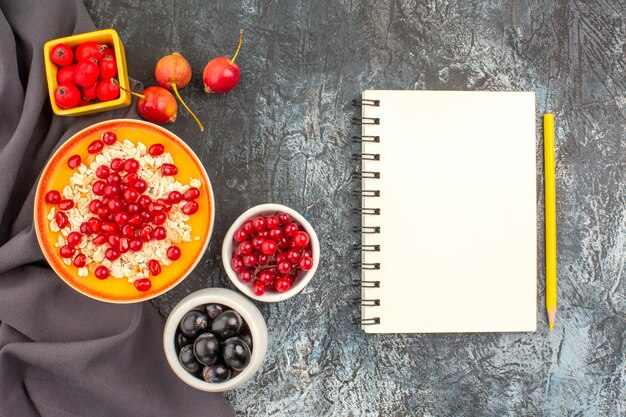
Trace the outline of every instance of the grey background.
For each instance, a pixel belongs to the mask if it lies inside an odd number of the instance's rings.
[[[201,158],[213,183],[217,205],[216,225],[210,247],[201,264],[187,280],[154,303],[164,318],[184,295],[204,287],[232,287],[221,268],[219,248],[230,223],[245,209],[263,202],[281,202],[305,214],[321,237],[323,258],[316,277],[300,296],[274,305],[258,304],[270,328],[269,353],[262,369],[249,385],[226,394],[240,415],[436,416],[453,415],[582,415],[589,416],[624,415],[626,409],[624,256],[626,248],[624,89],[625,83],[624,2],[620,1],[319,1],[191,1],[87,0],[86,4],[98,28],[115,27],[125,44],[131,77],[153,86],[153,68],[159,57],[178,50],[191,62],[195,77],[182,93],[207,126],[203,135],[181,107],[177,123],[166,126],[185,139]],[[542,132],[538,123],[537,137],[539,241],[538,332],[534,334],[409,335],[367,336],[348,322],[357,313],[349,301],[357,294],[349,283],[359,275],[351,269],[353,236],[349,229],[359,221],[350,212],[354,205],[350,135],[356,132],[349,121],[354,112],[348,102],[367,88],[491,90],[524,90],[537,92],[537,121],[545,111],[557,113],[556,163],[557,167],[559,307],[555,332],[547,332],[544,303]],[[243,73],[238,87],[226,96],[204,95],[200,73],[210,58],[234,53],[239,26],[245,29],[244,45],[238,59]]]

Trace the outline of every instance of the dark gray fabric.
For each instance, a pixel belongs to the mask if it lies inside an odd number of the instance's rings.
[[[23,417],[40,415],[51,416],[233,416],[235,411],[222,395],[204,393],[188,387],[174,375],[164,358],[161,341],[163,322],[150,304],[116,305],[95,301],[79,294],[62,282],[47,265],[38,246],[32,223],[34,193],[39,175],[46,161],[55,148],[80,129],[98,121],[119,117],[136,117],[135,107],[88,117],[68,118],[52,116],[47,94],[42,49],[44,43],[49,39],[95,29],[81,1],[48,0],[44,2],[30,0],[0,1],[0,213],[0,416]]]

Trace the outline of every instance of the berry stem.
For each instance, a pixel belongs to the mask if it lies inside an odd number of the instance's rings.
[[[239,52],[242,45],[243,37],[243,29],[240,29],[240,33],[238,46],[236,51],[233,57],[230,61],[231,66],[234,63],[237,56]]]
[[[175,82],[172,82],[171,85],[174,92],[177,97],[186,110],[187,110],[197,123],[199,127],[201,132],[203,132],[204,128],[202,124],[193,112],[186,104],[183,100],[179,93]]]
[[[132,95],[140,98],[145,99],[145,96],[141,94],[137,93],[125,88],[120,85],[118,84],[120,83],[115,82],[119,87],[122,90]]]

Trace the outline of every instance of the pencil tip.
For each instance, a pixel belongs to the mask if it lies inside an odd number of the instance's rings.
[[[554,327],[554,325],[556,314],[556,307],[553,307],[548,310],[549,327],[550,331],[552,331]]]
[[[549,324],[549,330],[552,331],[553,331],[554,325],[553,321],[552,323],[551,321]]]

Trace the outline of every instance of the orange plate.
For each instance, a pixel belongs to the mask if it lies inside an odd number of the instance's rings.
[[[130,303],[142,301],[161,295],[182,281],[195,267],[204,253],[210,239],[214,222],[214,201],[212,189],[207,173],[196,155],[182,140],[172,133],[151,123],[135,120],[110,120],[93,125],[77,133],[65,142],[53,155],[43,171],[36,191],[34,209],[34,221],[37,238],[46,258],[56,273],[69,285],[76,290],[92,298],[111,303]],[[115,278],[111,276],[104,280],[99,280],[94,276],[93,269],[98,265],[90,264],[88,277],[78,277],[77,268],[64,263],[55,245],[61,232],[51,232],[47,218],[51,205],[45,202],[45,194],[52,189],[62,192],[74,172],[67,165],[67,161],[70,156],[78,154],[84,162],[90,163],[94,155],[88,155],[87,146],[94,140],[100,138],[102,133],[109,131],[116,133],[119,142],[127,139],[134,143],[141,142],[148,147],[155,143],[164,144],[166,152],[171,153],[179,171],[175,178],[183,184],[188,184],[191,177],[202,181],[200,197],[196,200],[199,204],[199,211],[190,217],[188,223],[192,228],[192,241],[178,244],[182,252],[181,258],[168,266],[163,266],[161,274],[151,278],[152,286],[149,291],[140,292],[125,278]],[[200,239],[194,240],[197,235]]]

